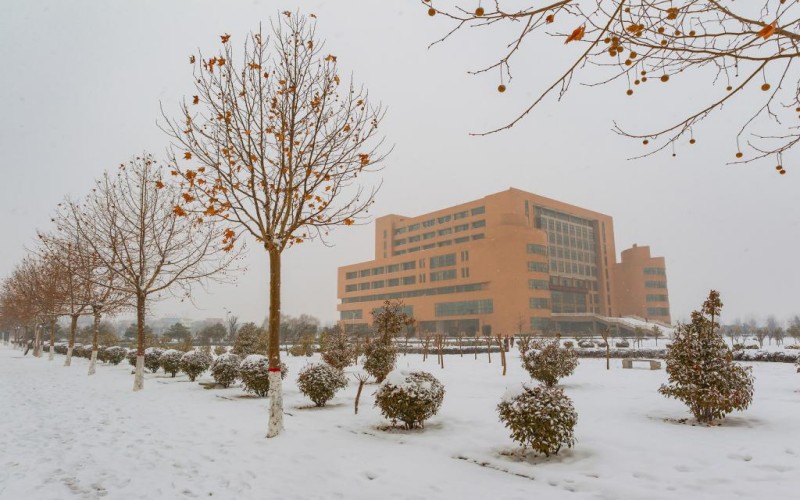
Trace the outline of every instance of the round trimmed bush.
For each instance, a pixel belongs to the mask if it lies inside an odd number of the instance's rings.
[[[424,421],[436,414],[441,406],[445,392],[444,387],[432,374],[420,371],[416,372],[395,371],[390,373],[377,391],[375,397],[375,406],[379,407],[383,415],[392,421],[393,426],[398,421],[402,421],[407,429],[411,429],[415,427],[424,427]]]
[[[169,373],[174,378],[180,369],[180,363],[183,353],[173,349],[168,349],[163,352],[160,357],[160,366],[164,369],[165,373]]]
[[[594,342],[592,341],[585,340],[578,342],[578,346],[581,348],[595,348],[596,346]]]
[[[179,365],[180,369],[188,375],[191,381],[195,381],[198,376],[204,372],[211,366],[213,359],[210,355],[201,351],[189,351],[181,356]]]
[[[561,388],[541,385],[532,388],[523,384],[520,390],[507,392],[497,407],[500,419],[511,432],[510,437],[525,448],[529,447],[546,456],[557,454],[563,446],[572,447],[575,443],[573,428],[577,422],[577,414],[569,397],[566,396]]]
[[[298,375],[298,386],[301,392],[312,400],[316,406],[321,407],[334,397],[335,393],[348,385],[348,381],[343,371],[326,364],[310,364],[303,368]]]
[[[630,346],[629,342],[628,342],[624,340],[622,341],[616,342],[615,345],[616,348],[629,348]]]
[[[267,397],[269,389],[269,361],[266,356],[255,354],[250,354],[241,363],[239,367],[239,374],[245,391],[253,393],[260,397]],[[288,373],[288,367],[283,363],[280,364],[281,374],[281,379],[284,379]]]
[[[144,366],[152,372],[156,373],[160,367],[160,358],[164,350],[160,348],[154,347],[150,347],[145,349],[144,356]]]
[[[535,342],[531,349],[521,358],[523,366],[533,379],[539,380],[548,386],[553,386],[562,378],[571,375],[577,366],[578,362],[577,355],[573,349],[561,348],[557,339],[550,342]]]
[[[323,361],[335,368],[341,370],[351,365],[355,362],[356,355],[355,348],[349,340],[345,333],[341,332],[337,333],[331,333],[324,336],[321,348],[321,356]]]
[[[212,363],[210,367],[212,376],[218,384],[220,384],[227,388],[238,378],[239,374],[240,357],[232,353],[226,353],[216,358]]]
[[[126,351],[124,348],[117,346],[107,347],[103,352],[103,361],[110,363],[114,365],[119,365],[126,356]]]
[[[136,367],[137,353],[137,349],[128,349],[126,354],[126,358],[128,362],[132,367]]]

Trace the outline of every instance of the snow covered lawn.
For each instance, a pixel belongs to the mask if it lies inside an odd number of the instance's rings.
[[[147,375],[143,392],[133,393],[130,366],[99,366],[94,377],[87,377],[88,360],[78,358],[66,369],[60,354],[52,363],[3,346],[0,350],[0,499],[169,499],[180,498],[271,499],[297,498],[542,499],[787,499],[800,499],[800,378],[792,364],[754,362],[755,400],[749,411],[732,415],[719,427],[701,427],[679,421],[690,416],[681,403],[663,398],[655,391],[666,378],[665,370],[621,369],[621,360],[612,360],[612,371],[606,372],[604,359],[581,359],[575,375],[562,381],[579,414],[576,447],[549,459],[519,455],[494,410],[506,389],[528,379],[514,351],[509,357],[509,376],[501,377],[499,358],[446,356],[444,371],[436,365],[435,355],[423,363],[420,355],[399,356],[399,369],[426,369],[444,383],[446,391],[441,411],[421,431],[381,430],[388,424],[372,406],[376,385],[366,386],[357,417],[352,413],[356,384],[352,382],[324,408],[313,408],[296,387],[296,375],[305,364],[319,358],[283,357],[291,372],[285,381],[286,432],[278,438],[265,440],[268,400],[248,396],[238,387],[208,390],[184,376]]]

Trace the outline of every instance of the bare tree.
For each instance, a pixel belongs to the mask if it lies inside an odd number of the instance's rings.
[[[117,292],[134,298],[137,316],[137,362],[133,391],[143,389],[146,308],[148,303],[170,293],[189,297],[192,285],[210,280],[222,280],[228,278],[224,272],[236,258],[237,254],[222,251],[217,244],[223,236],[221,228],[213,224],[198,224],[194,218],[180,216],[178,204],[180,194],[176,188],[163,181],[161,169],[149,154],[133,158],[127,165],[121,165],[116,175],[105,173],[83,205],[69,203],[70,217],[65,218],[65,224],[73,224],[69,231],[81,234],[106,270],[116,278],[108,283]]]
[[[754,331],[754,335],[759,344],[759,348],[763,348],[764,344],[764,340],[768,337],[770,332],[768,327],[759,327]]]
[[[226,318],[228,336],[229,342],[234,342],[235,340],[238,329],[238,316],[229,313]]]
[[[606,366],[607,370],[610,370],[610,343],[612,339],[610,327],[606,326],[601,329],[599,333],[605,344],[606,350]]]
[[[222,36],[222,50],[214,57],[192,56],[196,94],[181,104],[179,119],[173,120],[164,115],[166,133],[170,135],[178,153],[172,157],[173,173],[183,178],[185,203],[181,209],[208,219],[224,219],[232,226],[224,243],[231,248],[238,237],[248,233],[268,253],[270,270],[269,313],[270,416],[267,437],[277,436],[283,428],[279,341],[281,260],[284,250],[315,238],[325,239],[331,227],[352,224],[367,214],[376,190],[366,191],[357,184],[357,176],[376,168],[385,156],[377,133],[384,111],[369,104],[367,92],[351,84],[342,88],[335,55],[326,54],[317,36],[315,21],[287,12],[272,24],[272,43],[259,32],[250,34],[244,41],[240,64],[235,63],[236,55],[227,35]]]
[[[442,14],[452,22],[452,29],[435,44],[466,28],[510,31],[509,44],[493,63],[470,73],[474,74],[495,73],[499,79],[498,92],[504,92],[511,85],[513,64],[536,39],[538,46],[547,42],[547,36],[561,37],[565,44],[581,45],[579,49],[564,48],[564,70],[516,116],[504,125],[475,135],[485,135],[512,127],[530,113],[549,95],[564,96],[579,71],[591,73],[590,86],[615,86],[631,97],[639,85],[663,85],[680,78],[693,79],[694,87],[717,87],[719,92],[697,92],[692,98],[696,104],[678,119],[641,133],[631,133],[616,125],[615,132],[647,144],[661,140],[646,155],[669,148],[685,142],[695,144],[695,132],[703,120],[727,105],[742,107],[741,129],[732,141],[730,157],[735,163],[751,161],[769,156],[775,157],[778,172],[783,174],[782,155],[800,142],[800,131],[791,121],[800,110],[799,73],[790,66],[798,55],[798,3],[781,0],[757,0],[749,2],[725,2],[718,0],[561,0],[523,5],[505,0],[484,3],[455,0],[433,4],[428,0],[422,0],[430,15]],[[761,99],[746,101],[736,100],[736,95],[761,93]],[[672,102],[684,104],[686,97],[677,90]]]

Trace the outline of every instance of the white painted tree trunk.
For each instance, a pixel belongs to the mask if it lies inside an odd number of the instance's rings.
[[[37,326],[36,330],[34,342],[34,350],[33,355],[36,357],[41,357],[43,348],[41,341],[41,329]]]
[[[71,345],[70,347],[68,347],[67,353],[65,361],[64,366],[67,367],[71,366],[71,360],[72,356],[73,348]]]
[[[50,346],[48,359],[49,361],[53,361],[55,356],[55,352],[54,347],[52,344]]]
[[[139,391],[143,389],[144,377],[144,355],[137,355],[133,392]]]
[[[91,354],[91,358],[89,368],[88,375],[92,375],[95,374],[96,368],[96,362],[98,353],[98,349],[93,349]]]
[[[271,371],[269,374],[269,380],[270,384],[269,388],[270,408],[268,431],[266,437],[269,438],[275,437],[283,431],[283,412],[282,389],[281,371]]]

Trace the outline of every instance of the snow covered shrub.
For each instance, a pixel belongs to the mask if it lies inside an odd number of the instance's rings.
[[[574,343],[571,341],[565,341],[563,344],[564,347],[567,348],[571,349],[574,347]]]
[[[241,326],[238,330],[232,351],[232,353],[242,357],[258,353],[267,353],[268,334],[264,329],[257,327],[253,322],[248,322]]]
[[[156,373],[160,367],[160,358],[164,350],[160,348],[154,347],[148,347],[144,353],[144,366],[152,372]]]
[[[228,352],[228,347],[224,346],[219,345],[221,346],[216,346],[213,351],[215,355],[219,356]]]
[[[324,363],[318,364],[310,364],[303,368],[298,375],[298,386],[301,392],[312,400],[316,406],[324,406],[331,399],[332,399],[337,391],[347,386],[348,381],[343,371]]]
[[[331,333],[324,336],[321,348],[321,354],[322,360],[338,370],[343,370],[355,362],[355,349],[344,332]]]
[[[239,370],[239,377],[241,378],[244,390],[255,394],[260,397],[267,397],[270,385],[269,380],[269,362],[266,356],[255,354],[250,354],[240,363]],[[281,378],[284,379],[288,373],[288,366],[281,362]]]
[[[615,343],[615,347],[618,348],[629,348],[630,346],[629,342],[622,340],[624,341],[617,342]]]
[[[227,388],[239,377],[239,373],[240,357],[232,353],[226,353],[216,358],[212,363],[210,367],[212,376],[218,384],[220,384]]]
[[[733,355],[718,331],[719,325],[714,319],[719,316],[722,305],[718,292],[711,290],[700,311],[692,311],[691,323],[679,326],[675,340],[667,347],[666,368],[670,383],[660,386],[659,392],[668,397],[672,397],[684,402],[698,421],[705,423],[718,419],[735,410],[744,410],[750,405],[753,395],[753,379],[749,369],[738,365],[733,360]]]
[[[364,370],[375,379],[380,384],[395,367],[397,355],[397,349],[394,341],[391,337],[383,336],[379,338],[369,340],[364,346],[364,353],[365,357],[364,364]]]
[[[196,377],[204,372],[211,366],[213,359],[209,354],[198,351],[189,351],[181,356],[179,365],[181,370],[187,374],[191,381],[195,381]]]
[[[103,361],[116,365],[120,364],[122,360],[126,358],[126,351],[124,348],[117,346],[113,346],[105,349],[103,355]]]
[[[577,414],[570,399],[561,388],[542,385],[531,387],[523,384],[520,390],[507,392],[497,407],[500,419],[511,432],[510,437],[525,448],[529,447],[546,456],[558,453],[562,446],[572,447],[575,442],[573,429],[577,422]]]
[[[163,352],[160,357],[160,366],[164,369],[165,373],[169,373],[174,378],[180,369],[180,362],[183,355],[181,352],[173,349],[168,349]]]
[[[581,341],[577,343],[580,348],[592,348],[596,347],[594,342],[586,340]]]
[[[436,414],[441,406],[445,392],[444,387],[432,374],[420,371],[414,372],[397,371],[389,374],[377,391],[375,397],[375,406],[379,407],[383,415],[392,421],[393,425],[399,420],[403,422],[407,429],[424,426],[424,421]]]
[[[524,335],[526,336],[521,336],[517,339],[517,343],[518,349],[521,355],[523,355],[530,349],[531,345],[531,340],[532,340],[530,336]]]
[[[125,357],[130,365],[134,367],[136,366],[137,354],[137,350],[135,349],[128,349]]]
[[[533,343],[530,350],[521,358],[523,366],[533,379],[539,380],[548,386],[553,386],[562,378],[571,375],[574,371],[578,363],[577,354],[573,349],[560,347],[558,339],[550,341],[538,341]]]

